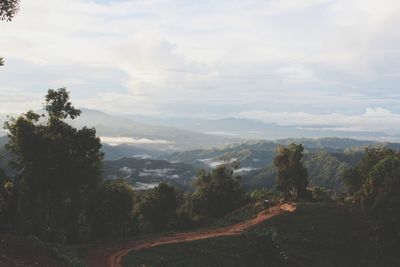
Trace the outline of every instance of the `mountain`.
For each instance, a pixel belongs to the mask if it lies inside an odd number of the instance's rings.
[[[258,120],[231,117],[215,119],[181,118],[162,118],[137,115],[125,115],[124,117],[129,118],[135,121],[152,125],[161,125],[180,128],[198,132],[209,133],[216,135],[231,137],[239,137],[247,139],[264,139],[273,140],[281,138],[321,138],[329,136],[334,136],[342,138],[368,139],[375,140],[397,138],[391,136],[384,132],[362,131],[346,131],[334,130],[335,126],[331,126],[311,125],[306,127],[302,127],[294,125],[280,125],[273,123],[268,123]]]
[[[73,126],[78,127],[88,126],[89,127],[95,127],[99,136],[103,137],[103,141],[116,144],[130,144],[137,147],[153,150],[173,151],[200,148],[209,148],[240,141],[236,138],[229,138],[186,130],[172,127],[149,125],[118,116],[110,115],[100,111],[87,109],[81,109],[82,113],[79,118],[70,122]]]
[[[283,145],[287,145],[291,143],[297,143],[302,144],[305,148],[312,149],[323,149],[321,148],[337,150],[364,148],[370,146],[385,145],[390,143],[365,140],[360,140],[348,138],[328,137],[324,138],[313,139],[309,138],[296,138],[278,139],[276,142]]]
[[[307,167],[311,186],[322,186],[332,190],[339,191],[344,190],[341,180],[342,174],[345,169],[356,164],[363,157],[363,151],[365,147],[383,146],[395,147],[399,144],[391,143],[382,143],[370,141],[362,141],[350,139],[330,138],[323,139],[284,139],[274,142],[259,140],[249,141],[238,144],[232,144],[216,149],[176,152],[159,156],[163,159],[176,162],[182,162],[196,166],[199,168],[211,169],[221,164],[228,164],[236,161],[240,161],[240,168],[235,172],[242,177],[242,182],[245,187],[251,189],[259,187],[265,187],[272,188],[275,183],[276,174],[273,165],[273,160],[276,155],[276,148],[281,145],[286,145],[293,142],[298,143],[302,143],[305,147],[304,165]]]
[[[241,143],[228,145],[218,148],[208,149],[176,152],[159,156],[159,158],[174,162],[182,162],[205,168],[212,168],[218,165],[232,161],[239,161],[242,166],[249,168],[260,168],[271,162],[275,154],[276,147],[280,144],[273,142],[258,140],[248,141]]]
[[[182,163],[173,163],[162,160],[158,160],[134,158],[122,158],[122,159],[111,161],[104,161],[103,164],[104,176],[109,179],[122,178],[126,179],[137,189],[147,189],[156,186],[161,182],[165,182],[176,186],[183,189],[189,189],[196,175],[196,169],[190,165]]]
[[[196,132],[175,127],[152,125],[134,121],[131,119],[105,113],[101,111],[81,108],[82,114],[76,120],[68,120],[69,123],[75,127],[80,128],[85,126],[90,127],[95,127],[98,135],[102,137],[103,143],[107,143],[115,145],[120,144],[127,144],[132,145],[137,148],[142,148],[152,150],[171,151],[175,151],[202,148],[210,148],[241,141],[239,137],[226,137],[215,135]],[[7,120],[5,116],[0,115],[0,124],[2,124]],[[5,135],[4,130],[0,135]],[[37,113],[43,113],[41,110]]]
[[[107,160],[116,160],[127,157],[127,158],[131,157],[138,158],[156,158],[162,154],[166,151],[162,151],[153,149],[147,149],[128,144],[110,145],[106,143],[102,143],[102,151],[104,154],[104,159]]]

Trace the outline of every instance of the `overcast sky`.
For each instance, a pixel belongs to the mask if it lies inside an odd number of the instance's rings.
[[[393,133],[399,132],[400,118],[400,0],[394,0],[142,0],[21,0],[21,11],[11,23],[0,22],[0,55],[6,59],[6,65],[0,69],[0,113],[13,113],[40,108],[47,88],[68,87],[76,106],[99,109],[107,112],[159,116],[194,117],[210,118],[231,116],[257,119],[284,124],[311,125],[324,125],[345,130],[378,130]]]

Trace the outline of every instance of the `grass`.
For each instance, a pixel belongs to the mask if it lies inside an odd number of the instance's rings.
[[[269,260],[260,253],[261,246],[257,243],[253,244],[254,241],[246,236],[238,236],[233,243],[231,237],[224,237],[212,239],[196,241],[189,244],[173,244],[143,251],[138,253],[132,253],[123,259],[123,266],[147,266],[168,267],[173,266],[177,267],[190,266],[196,267],[205,266],[213,267],[226,266],[266,266]],[[259,247],[255,251],[254,246]]]
[[[201,230],[206,229],[210,229],[219,228],[232,225],[238,223],[248,220],[257,216],[257,215],[262,209],[262,207],[256,207],[255,203],[251,201],[251,203],[244,205],[244,206],[237,209],[225,216],[215,221],[195,229],[193,231]]]
[[[341,267],[352,266],[383,266],[375,264],[369,255],[368,247],[369,235],[371,231],[364,217],[343,206],[333,203],[305,203],[299,205],[296,212],[283,214],[265,222],[244,234],[238,236],[215,238],[185,243],[165,245],[150,249],[131,253],[123,259],[123,266],[129,267],[144,266],[148,267],[189,266],[204,266],[217,267],[230,266],[234,267],[245,266],[305,266],[309,267],[318,266],[330,267],[336,266]]]

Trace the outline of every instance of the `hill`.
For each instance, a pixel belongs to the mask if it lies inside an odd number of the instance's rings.
[[[79,127],[87,126],[96,128],[98,135],[103,137],[103,139],[108,138],[108,142],[118,144],[125,143],[129,143],[141,148],[162,150],[167,151],[183,150],[199,148],[209,148],[219,146],[239,140],[238,138],[229,138],[186,130],[180,128],[155,125],[149,125],[145,123],[140,123],[133,120],[116,115],[112,115],[96,110],[86,109],[82,109],[82,115],[70,123],[74,126]]]
[[[204,168],[213,168],[218,165],[238,161],[240,162],[240,167],[236,172],[241,175],[244,186],[252,189],[260,187],[266,187],[270,188],[274,187],[276,174],[273,165],[273,160],[276,155],[276,150],[279,145],[285,145],[292,142],[303,143],[306,149],[304,159],[304,163],[309,172],[310,177],[310,185],[317,186],[322,186],[335,191],[342,190],[341,179],[342,174],[345,169],[357,163],[362,156],[363,151],[365,147],[381,145],[387,145],[387,144],[369,141],[362,141],[350,139],[330,138],[322,139],[284,139],[273,142],[260,140],[256,141],[249,141],[238,144],[227,145],[218,149],[198,150],[170,153],[159,157],[168,160],[182,162]]]
[[[328,136],[334,136],[342,138],[369,139],[374,139],[391,138],[398,139],[398,136],[391,136],[384,132],[374,131],[356,131],[358,130],[347,131],[335,130],[335,127],[328,127],[321,125],[312,125],[305,127],[300,127],[296,125],[281,125],[274,123],[264,122],[260,120],[234,117],[227,117],[215,119],[187,118],[163,118],[135,115],[126,115],[126,117],[139,122],[154,125],[162,125],[181,128],[198,132],[217,134],[221,136],[232,137],[240,137],[248,139],[268,139],[289,138],[293,137],[300,138],[322,138]]]
[[[120,177],[127,179],[134,187],[134,188],[138,190],[151,188],[156,186],[161,182],[165,182],[176,186],[183,189],[189,189],[196,174],[196,171],[194,167],[190,165],[182,163],[173,163],[162,160],[156,160],[140,158],[124,158],[114,161],[103,161],[104,176],[109,179],[114,179]]]
[[[124,266],[207,266],[214,267],[232,266],[236,267],[249,266],[306,266],[311,267],[328,266],[398,266],[400,260],[383,258],[379,262],[369,250],[369,240],[372,230],[363,216],[335,203],[309,203],[299,205],[297,211],[280,215],[270,219],[246,233],[238,236],[223,237],[213,238],[185,243],[165,245],[136,252],[133,252],[123,259]]]

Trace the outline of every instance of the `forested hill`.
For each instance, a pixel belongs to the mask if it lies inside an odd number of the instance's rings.
[[[276,155],[276,150],[279,146],[288,144],[294,142],[303,143],[305,147],[305,152],[304,163],[308,170],[310,177],[310,184],[314,186],[322,186],[332,190],[342,190],[341,177],[345,169],[358,163],[361,158],[366,147],[370,147],[383,146],[393,148],[399,147],[399,144],[393,143],[383,143],[372,141],[363,141],[351,139],[331,138],[324,138],[322,139],[282,139],[275,142],[259,140],[255,140],[227,146],[217,149],[184,151],[158,156],[161,158],[169,161],[182,162],[196,166],[200,168],[213,168],[221,164],[228,164],[236,161],[240,162],[240,167],[236,172],[242,176],[242,181],[245,187],[249,188],[266,187],[272,188],[274,186],[276,175],[273,165],[273,160]]]
[[[199,169],[212,169],[219,165],[235,162],[240,162],[240,168],[235,172],[242,177],[242,183],[246,188],[273,187],[275,182],[276,175],[273,165],[273,160],[276,155],[276,149],[281,145],[286,145],[293,142],[302,143],[305,149],[304,163],[308,170],[310,177],[310,185],[317,186],[322,186],[332,190],[339,191],[344,189],[340,179],[345,169],[358,163],[366,147],[384,146],[389,148],[400,149],[400,144],[394,143],[384,143],[351,139],[335,138],[324,138],[322,139],[283,139],[275,141],[253,140],[236,144],[227,145],[219,148],[182,151],[167,154],[162,150],[141,148],[136,146],[125,144],[114,146],[104,144],[102,149],[105,154],[105,159],[103,169],[105,178],[126,177],[137,188],[145,188],[156,186],[159,182],[164,181],[184,189],[189,189],[192,181]],[[0,160],[0,167],[4,168],[7,173],[13,173],[7,163],[10,158],[4,147],[7,142],[7,137],[0,137],[0,152],[3,156]]]

